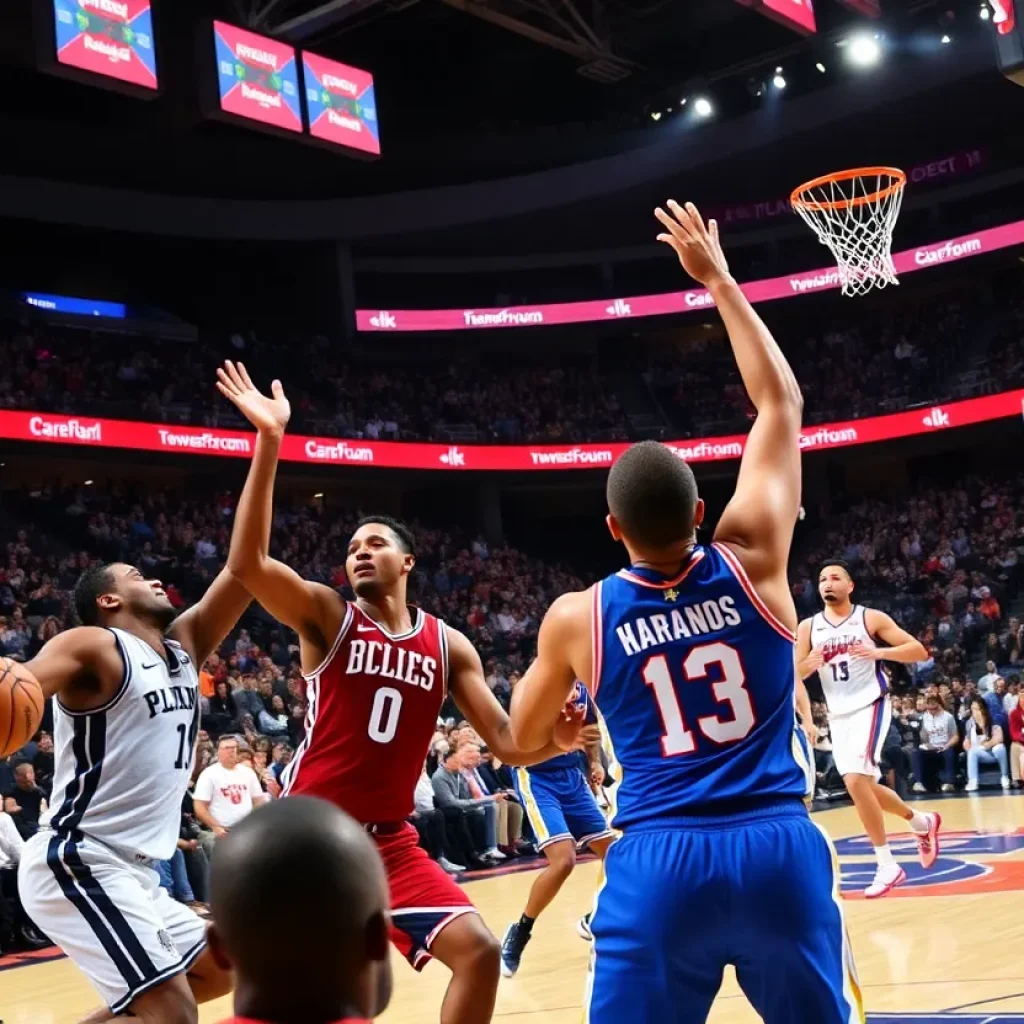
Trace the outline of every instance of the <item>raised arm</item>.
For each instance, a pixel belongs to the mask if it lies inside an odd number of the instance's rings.
[[[803,401],[795,376],[774,338],[732,277],[720,245],[717,222],[712,220],[707,228],[693,203],[682,207],[670,200],[668,212],[659,208],[655,214],[668,231],[657,238],[673,247],[685,269],[709,291],[723,319],[744,387],[758,415],[748,436],[735,491],[718,524],[715,539],[728,545],[736,554],[755,586],[771,581],[773,594],[761,594],[774,612],[788,624],[796,622],[791,597],[775,593],[778,582],[784,583],[787,559],[800,506],[801,479],[799,437]]]
[[[200,600],[176,618],[168,630],[168,636],[178,640],[193,658],[196,666],[201,667],[237,623],[253,598],[248,590],[225,568],[217,575]]]
[[[872,636],[882,640],[888,647],[868,647],[862,644],[854,644],[850,650],[850,658],[860,660],[876,660],[906,663],[913,663],[927,659],[928,654],[923,644],[897,625],[889,615],[876,609],[865,609],[865,625]]]
[[[564,716],[563,712],[577,678],[591,683],[590,623],[592,591],[565,594],[555,600],[546,613],[539,630],[536,658],[513,691],[511,707],[511,730],[514,741],[522,749],[535,749],[551,741],[555,728]]]
[[[571,748],[578,734],[583,715],[570,722],[563,714],[558,734],[559,742],[555,742],[555,724],[569,696],[569,686],[565,690],[558,708],[548,724],[545,737],[533,745],[520,744],[513,734],[508,716],[487,685],[479,655],[468,639],[457,630],[446,626],[449,640],[449,689],[455,701],[467,720],[497,758],[510,765],[527,766],[547,760]]]
[[[229,361],[218,372],[218,389],[241,411],[257,430],[255,453],[236,513],[226,569],[271,615],[295,630],[311,649],[310,656],[315,664],[325,656],[343,620],[345,604],[336,592],[325,586],[307,581],[285,564],[270,557],[269,547],[273,513],[273,491],[280,450],[291,409],[279,381],[272,382],[272,397],[264,396],[256,389],[242,364],[235,365]]]

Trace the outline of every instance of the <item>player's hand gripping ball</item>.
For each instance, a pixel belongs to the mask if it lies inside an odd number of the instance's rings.
[[[24,665],[0,656],[0,758],[5,758],[22,748],[36,733],[42,720],[45,704],[44,694],[38,681]]]

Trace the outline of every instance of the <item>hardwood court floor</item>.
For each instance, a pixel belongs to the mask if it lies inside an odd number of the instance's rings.
[[[888,898],[869,902],[852,895],[844,904],[868,1014],[887,1022],[889,1014],[915,1013],[923,1020],[997,1021],[1024,1017],[1024,795],[935,800],[920,806],[941,811],[948,836],[935,870],[924,885],[911,847],[898,844],[897,856],[908,865],[909,883]],[[593,862],[579,866],[553,906],[539,921],[517,978],[501,981],[495,1021],[507,1024],[579,1024],[589,946],[575,934],[575,920],[590,906],[598,868]],[[0,1019],[6,1024],[70,1024],[97,1003],[93,990],[68,960],[62,960],[0,972]],[[419,976],[395,956],[395,1000],[381,1019],[386,1024],[429,1024],[436,1019],[448,972],[434,962]],[[534,873],[526,872],[475,881],[466,887],[493,931],[500,936],[508,922],[520,914]],[[815,815],[837,842],[845,879],[856,890],[864,886],[872,868],[869,848],[853,839],[862,833],[854,812],[849,805]],[[758,1020],[729,974],[709,1019],[714,1024],[749,1024]],[[211,1024],[229,1014],[228,999],[201,1008],[201,1024]],[[955,1009],[973,1016],[930,1016]]]

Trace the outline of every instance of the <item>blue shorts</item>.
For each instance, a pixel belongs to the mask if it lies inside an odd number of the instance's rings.
[[[525,768],[515,768],[515,787],[535,835],[538,849],[559,841],[574,839],[579,849],[594,839],[611,837],[615,834],[608,824],[581,770],[574,767],[553,769],[531,773]]]
[[[725,819],[681,822],[665,821],[630,827],[605,855],[605,878],[591,923],[594,941],[584,1020],[589,1024],[704,1024],[721,985],[725,965],[734,965],[740,987],[765,1024],[863,1024],[865,1016],[840,904],[838,863],[830,842],[799,801],[791,800]]]

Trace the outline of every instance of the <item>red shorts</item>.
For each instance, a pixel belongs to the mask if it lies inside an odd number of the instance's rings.
[[[431,958],[429,951],[434,940],[444,927],[457,917],[477,911],[464,892],[418,844],[418,832],[407,822],[399,832],[387,835],[372,834],[383,860],[390,889],[392,920],[391,941],[416,970],[421,970]]]

